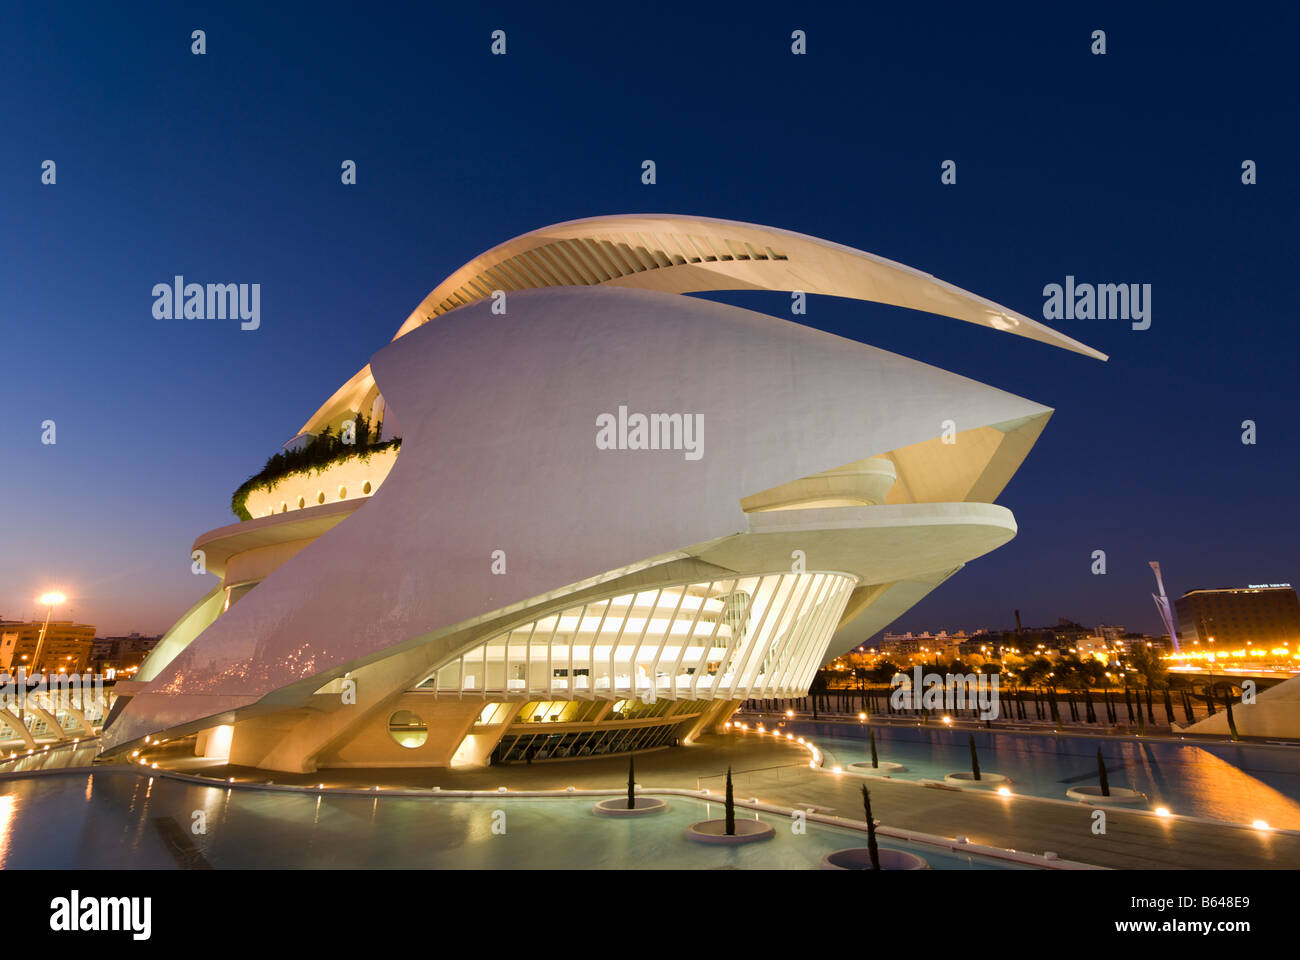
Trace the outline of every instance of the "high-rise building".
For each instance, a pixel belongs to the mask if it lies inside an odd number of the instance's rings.
[[[1251,645],[1271,645],[1300,642],[1300,600],[1291,584],[1258,584],[1239,588],[1197,589],[1185,593],[1175,603],[1180,633],[1184,645],[1197,642],[1223,648]]]

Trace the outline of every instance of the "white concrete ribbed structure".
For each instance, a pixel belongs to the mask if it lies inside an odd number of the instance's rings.
[[[471,696],[654,700],[659,698],[699,700],[801,696],[805,693],[857,581],[854,577],[829,573],[784,573],[671,585],[595,600],[522,623],[489,639],[433,672],[417,689],[430,689],[442,696]]]
[[[623,748],[687,739],[723,718],[746,696],[798,696],[845,630],[878,630],[966,563],[1015,536],[1014,517],[993,503],[1051,416],[1041,405],[911,360],[769,316],[677,294],[681,290],[792,286],[937,310],[1089,354],[1089,350],[1016,314],[904,267],[812,238],[726,221],[633,217],[580,221],[528,235],[478,258],[440,284],[387,346],[308,423],[306,432],[376,408],[401,427],[401,452],[370,494],[255,518],[200,537],[227,591],[197,604],[161,645],[104,734],[108,752],[125,750],[147,734],[174,736],[232,726],[231,760],[273,769],[486,762],[498,743],[519,744],[523,723],[546,714],[559,738],[618,728]],[[598,440],[601,419],[629,411],[698,423],[698,450],[610,448]],[[495,313],[480,276],[508,290],[506,314]],[[591,702],[590,711],[533,710],[533,702]],[[545,749],[552,757],[593,748],[561,739]],[[585,272],[558,273],[566,252]],[[617,237],[644,241],[621,254]]]

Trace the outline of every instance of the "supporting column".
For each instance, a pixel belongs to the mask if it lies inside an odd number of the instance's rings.
[[[27,748],[36,748],[36,743],[26,725],[5,706],[0,706],[0,721],[17,735],[23,742]]]
[[[682,739],[684,744],[692,744],[703,732],[718,733],[723,732],[723,725],[741,706],[742,700],[728,700],[724,701],[714,701],[692,724]]]

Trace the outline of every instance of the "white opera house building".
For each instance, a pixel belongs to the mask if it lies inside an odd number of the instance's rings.
[[[951,317],[1103,359],[1101,354],[1035,321],[912,268],[810,236],[738,222],[666,215],[629,215],[566,222],[518,237],[473,259],[433,289],[382,350],[319,409],[267,469],[235,495],[236,523],[200,535],[192,549],[218,584],[173,626],[130,683],[123,683],[102,739],[105,757],[122,756],[147,738],[195,736],[197,754],[270,770],[415,766],[441,767],[593,756],[685,743],[721,725],[745,699],[803,696],[821,663],[879,631],[968,562],[1009,541],[1017,532],[1012,512],[994,502],[1045,426],[1050,408],[942,370],[793,322],[685,294],[730,290],[798,291],[878,302]]]

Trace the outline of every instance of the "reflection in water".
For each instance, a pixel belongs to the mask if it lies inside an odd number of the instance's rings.
[[[1274,827],[1300,830],[1300,750],[1244,743],[1201,744],[978,731],[975,735],[982,769],[1012,777],[1016,793],[1061,799],[1070,786],[1097,784],[1097,749],[1102,750],[1111,786],[1131,787],[1148,795],[1152,806],[1162,805],[1179,814],[1248,825],[1260,819]],[[946,774],[970,769],[967,732],[930,727],[875,727],[880,759],[903,763],[907,769],[899,779],[942,779]],[[795,722],[787,726],[794,732],[811,735],[828,756],[827,766],[871,760],[865,732],[859,738],[842,724]]]
[[[0,770],[7,773],[89,766],[99,751],[98,740],[87,740],[38,750],[29,754],[19,754],[18,759],[0,764]]]
[[[0,869],[4,869],[9,855],[11,834],[14,828],[18,803],[16,796],[0,796]]]
[[[1177,782],[1171,782],[1169,776],[1151,759],[1148,765],[1151,800],[1165,803],[1176,812],[1239,823],[1248,823],[1261,819],[1276,827],[1291,829],[1300,828],[1300,804],[1263,781],[1220,757],[1200,747],[1183,747],[1180,761],[1175,770]],[[1128,744],[1146,754],[1150,745]]]

